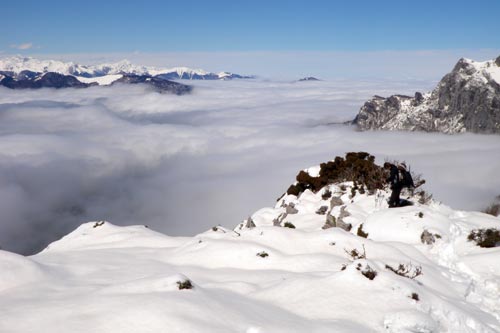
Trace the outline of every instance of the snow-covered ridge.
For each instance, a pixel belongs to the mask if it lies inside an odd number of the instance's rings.
[[[33,257],[24,257],[0,250],[0,332],[139,332],[292,332],[431,332],[492,333],[500,331],[500,266],[498,262],[500,248],[481,248],[466,238],[473,229],[500,228],[500,219],[483,213],[458,211],[436,202],[419,204],[417,198],[409,197],[416,205],[389,210],[385,201],[390,193],[382,190],[373,194],[354,188],[352,181],[327,185],[315,193],[307,189],[299,195],[285,195],[272,207],[260,209],[232,230],[219,226],[192,237],[171,237],[155,232],[144,226],[120,227],[104,221],[86,223]],[[312,176],[318,175],[319,166],[304,169]]]
[[[13,56],[0,59],[0,71],[12,72],[18,74],[23,71],[30,71],[40,73],[54,72],[66,75],[72,75],[78,78],[94,78],[112,75],[134,74],[137,75],[149,75],[153,76],[160,75],[167,79],[199,79],[220,80],[238,78],[251,78],[248,76],[244,76],[227,72],[213,73],[200,69],[193,69],[185,67],[161,68],[135,65],[126,60],[124,60],[114,63],[109,63],[94,65],[83,65],[72,62],[65,62],[54,60],[42,60],[29,57]]]
[[[465,58],[463,60],[474,68],[475,68],[478,74],[486,78],[490,78],[499,84],[500,84],[500,57],[496,60],[492,60],[488,61],[480,62]]]
[[[444,76],[433,91],[426,94],[416,93],[414,97],[395,95],[385,98],[376,96],[364,104],[353,122],[362,130],[380,129],[385,130],[437,131],[447,133],[473,132],[488,133],[500,133],[500,57],[494,60],[479,62],[464,58],[460,59],[451,72]]]

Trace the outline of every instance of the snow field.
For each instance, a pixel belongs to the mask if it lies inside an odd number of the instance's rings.
[[[298,197],[286,195],[272,208],[260,209],[251,218],[256,227],[246,228],[246,220],[232,230],[219,226],[193,237],[170,237],[141,226],[119,227],[104,221],[86,223],[33,257],[25,257],[2,251],[0,257],[0,277],[0,332],[11,332],[223,332],[500,332],[500,303],[498,296],[500,281],[499,248],[483,249],[466,240],[471,229],[498,227],[500,219],[480,213],[456,211],[436,202],[388,210],[385,201],[376,201],[374,195],[360,194],[350,197],[352,183],[346,183],[344,192],[337,184],[328,187],[344,203],[326,212],[339,218],[341,209],[350,213],[343,221],[353,226],[349,232],[339,228],[322,229],[327,217],[315,212],[322,206],[330,206],[330,199],[322,200],[323,190],[316,193],[307,191]],[[291,202],[295,207],[280,223],[291,222],[296,229],[273,226],[273,220],[285,212]],[[422,244],[421,235],[424,230],[440,236],[431,244]],[[179,289],[179,282],[190,279],[194,289]],[[407,268],[405,277],[395,273],[400,264]],[[361,224],[368,239],[355,235]],[[370,270],[377,273],[373,280],[364,275]],[[360,256],[351,255],[354,248]]]

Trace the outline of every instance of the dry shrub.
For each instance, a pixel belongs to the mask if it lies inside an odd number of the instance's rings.
[[[385,268],[393,272],[398,275],[411,279],[413,279],[420,275],[422,275],[422,267],[420,266],[414,266],[410,263],[411,264],[399,264],[398,268],[396,269],[395,269],[389,265],[386,265]]]
[[[316,192],[328,184],[339,183],[346,181],[353,181],[356,185],[355,191],[363,187],[363,193],[365,188],[369,191],[373,191],[384,187],[386,177],[383,168],[374,163],[375,157],[365,152],[348,152],[344,158],[337,156],[334,160],[320,165],[319,177],[313,177],[303,170],[296,177],[297,183],[290,186],[287,192],[289,194],[298,195],[306,189]]]
[[[490,248],[500,246],[500,231],[496,229],[491,228],[487,229],[480,229],[472,230],[468,236],[468,240],[476,242],[478,246],[486,248]]]
[[[367,238],[369,234],[363,231],[363,224],[360,224],[357,231],[357,235],[364,238]]]

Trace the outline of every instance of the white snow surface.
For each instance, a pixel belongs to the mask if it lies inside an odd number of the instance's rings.
[[[67,75],[73,75],[81,81],[86,83],[93,82],[99,83],[104,80],[104,84],[110,84],[109,80],[115,76],[125,73],[129,74],[146,75],[155,75],[172,73],[176,73],[181,77],[184,73],[189,77],[196,75],[208,75],[213,73],[200,69],[193,69],[186,67],[160,68],[134,65],[127,60],[123,60],[115,63],[109,63],[94,65],[83,65],[70,62],[65,62],[54,60],[41,60],[30,57],[13,56],[9,57],[0,58],[0,71],[10,71],[17,73],[26,70],[43,73],[50,72],[55,72]],[[232,74],[227,72],[222,72],[215,75],[220,79],[224,79]],[[89,77],[93,78],[90,82]]]
[[[495,62],[495,60],[492,60],[480,62],[469,59],[464,59],[475,68],[478,73],[484,77],[488,77],[500,84],[500,66],[498,66]]]
[[[99,85],[109,85],[115,81],[123,77],[123,75],[119,74],[115,74],[111,75],[108,75],[88,78],[79,76],[75,76],[80,82],[87,83],[96,83]]]
[[[329,185],[315,194],[308,190],[298,197],[287,194],[272,207],[262,209],[251,215],[256,227],[246,227],[246,220],[231,230],[218,226],[194,237],[168,237],[141,225],[121,227],[103,221],[86,223],[36,255],[25,257],[0,250],[0,332],[16,333],[41,332],[120,332],[407,332],[500,332],[500,248],[481,248],[466,239],[470,231],[479,228],[499,228],[500,219],[483,213],[458,211],[436,202],[392,209],[379,197],[390,194],[381,190],[379,196],[358,193],[351,198],[351,183],[344,183],[345,191],[338,185]],[[330,206],[330,199],[323,200],[322,195],[327,189],[342,200],[343,205],[334,207],[327,213],[339,218],[341,207],[351,214],[343,220],[353,226],[350,232],[337,228],[322,229],[326,216],[315,213],[320,206]],[[292,202],[299,213],[288,214],[281,224],[291,222],[296,229],[273,226],[273,220],[285,212]],[[385,266],[396,268],[401,264],[406,265],[412,275],[420,266],[422,274],[412,278],[397,275]],[[423,244],[420,237],[424,230],[440,236],[434,244]],[[361,273],[369,268],[378,272],[372,281]],[[194,289],[179,289],[179,283],[190,279]],[[355,259],[349,254],[354,248],[367,258]],[[360,225],[369,238],[355,235]]]

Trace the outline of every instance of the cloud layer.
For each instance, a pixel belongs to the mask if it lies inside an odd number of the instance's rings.
[[[25,254],[37,251],[85,221],[106,219],[116,224],[146,224],[157,230],[173,235],[191,235],[219,224],[232,227],[259,208],[272,205],[293,181],[298,170],[329,160],[348,151],[370,151],[380,163],[386,158],[404,159],[428,180],[427,188],[439,199],[457,208],[476,209],[484,207],[497,193],[500,181],[494,174],[500,166],[500,144],[497,136],[475,135],[470,134],[454,136],[420,133],[360,132],[337,123],[352,119],[363,102],[373,94],[385,95],[431,89],[433,83],[418,81],[363,81],[338,80],[325,82],[267,82],[263,81],[193,82],[196,91],[190,96],[161,95],[139,86],[95,87],[84,89],[17,91],[0,88],[0,247]]]

